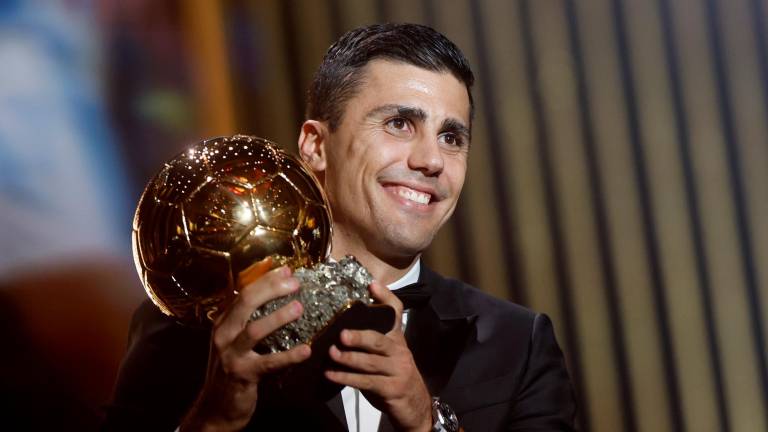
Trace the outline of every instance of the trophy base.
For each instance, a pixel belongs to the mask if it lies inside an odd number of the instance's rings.
[[[333,362],[328,353],[332,344],[342,349],[339,337],[343,329],[358,330],[373,330],[383,333],[387,333],[393,328],[395,321],[395,311],[391,306],[378,304],[368,305],[361,302],[354,302],[347,308],[339,313],[311,342],[312,353],[309,359],[284,371],[276,377],[276,384],[286,396],[295,399],[321,400],[325,401],[333,397],[341,390],[343,386],[329,381],[324,377],[324,370],[345,370],[343,366]]]

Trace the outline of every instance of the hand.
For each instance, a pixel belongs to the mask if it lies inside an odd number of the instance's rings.
[[[353,370],[352,372],[326,371],[326,377],[336,383],[360,389],[373,406],[388,414],[395,427],[400,430],[413,431],[429,431],[432,425],[431,408],[431,399],[425,384],[416,366],[402,331],[402,303],[389,289],[375,281],[369,288],[373,297],[380,302],[392,306],[396,312],[396,321],[393,329],[385,335],[372,330],[342,330],[340,341],[346,347],[363,351],[341,350],[335,346],[330,347],[329,354],[334,361]]]
[[[275,330],[300,317],[303,310],[302,305],[295,301],[287,304],[273,313],[254,321],[248,321],[254,310],[268,301],[295,292],[299,286],[298,281],[291,276],[291,271],[286,266],[269,271],[272,264],[269,258],[246,269],[238,278],[238,294],[229,306],[215,320],[213,329],[207,376],[197,400],[182,424],[181,430],[239,430],[246,426],[256,409],[258,384],[262,376],[308,359],[311,352],[309,347],[303,344],[285,352],[261,355],[251,350],[257,343]]]

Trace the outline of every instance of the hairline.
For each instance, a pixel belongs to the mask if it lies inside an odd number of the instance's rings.
[[[323,119],[328,125],[330,132],[335,132],[342,122],[347,110],[348,103],[358,94],[360,89],[365,83],[365,79],[368,73],[371,63],[379,61],[415,67],[426,71],[443,74],[448,74],[462,84],[466,92],[469,106],[469,123],[467,127],[471,133],[472,124],[474,117],[474,105],[470,86],[457,74],[449,67],[444,65],[436,68],[425,67],[401,58],[383,54],[369,58],[366,62],[354,67],[343,79],[342,86],[349,85],[345,92],[343,97],[339,102],[339,116],[335,119],[333,118]]]

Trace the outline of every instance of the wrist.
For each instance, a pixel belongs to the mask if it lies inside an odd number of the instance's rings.
[[[215,431],[220,432],[241,430],[247,425],[255,411],[257,390],[255,386],[252,388],[240,388],[235,391],[226,392],[219,389],[203,389],[192,407],[182,421],[180,432],[195,431]]]
[[[423,416],[421,417],[423,420],[417,428],[413,429],[414,431],[425,432],[431,432],[433,429],[434,420],[432,410],[430,405]]]
[[[217,413],[200,410],[194,407],[184,419],[179,429],[179,432],[221,432],[240,431],[245,427],[250,419],[250,415],[246,418],[228,418]]]
[[[431,397],[426,391],[424,395],[412,400],[396,411],[402,414],[407,414],[407,416],[402,416],[398,415],[393,412],[388,412],[395,430],[402,432],[428,432],[432,430],[433,420],[432,420]]]

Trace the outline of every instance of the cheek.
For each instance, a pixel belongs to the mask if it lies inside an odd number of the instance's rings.
[[[347,161],[356,161],[365,158],[371,149],[378,147],[377,144],[381,143],[383,138],[380,133],[383,131],[376,130],[368,125],[364,127],[360,127],[352,134],[346,137],[344,146],[339,146],[337,156],[342,162]]]
[[[462,159],[463,160],[452,160],[446,170],[449,176],[449,181],[452,188],[454,192],[458,195],[462,189],[465,180],[466,172],[466,161]]]

